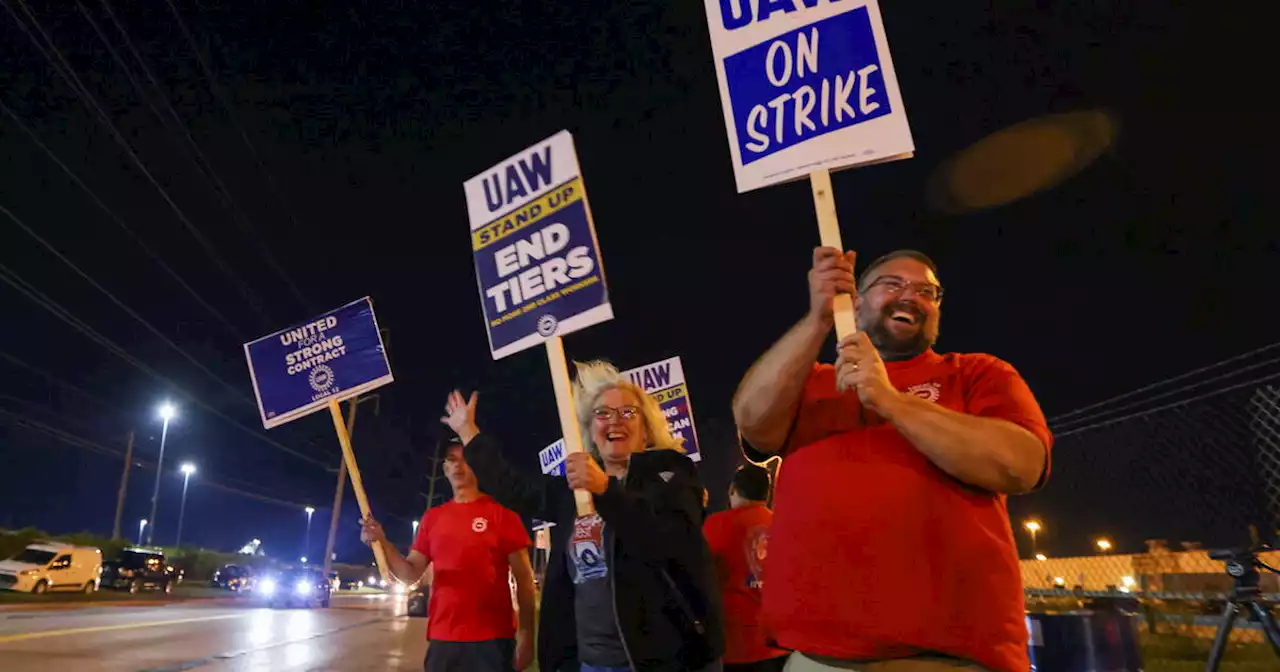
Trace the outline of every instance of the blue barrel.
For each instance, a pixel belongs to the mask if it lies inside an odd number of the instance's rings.
[[[1072,612],[1028,614],[1029,648],[1032,672],[1142,672],[1143,666],[1138,643],[1136,617],[1122,613],[1102,611],[1070,611]]]

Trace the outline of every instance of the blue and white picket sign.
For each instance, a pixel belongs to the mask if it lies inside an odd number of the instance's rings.
[[[915,150],[879,10],[876,0],[704,0],[737,187],[740,193],[806,177],[810,173],[905,158]]]
[[[301,323],[248,343],[244,347],[263,425],[268,429],[324,408],[331,400],[341,401],[393,382],[393,378],[370,299],[366,297]]]
[[[539,452],[539,460],[542,473],[551,475],[564,476],[566,471],[565,462],[566,455],[565,448],[565,443],[563,439],[559,439]]]
[[[492,356],[496,360],[542,343],[551,337],[564,335],[613,318],[601,259],[572,135],[563,131],[506,159],[464,183],[477,279]]]
[[[657,401],[667,421],[672,435],[681,442],[685,453],[695,462],[701,459],[693,417],[690,398],[680,358],[675,357],[622,372],[631,382],[639,386]]]

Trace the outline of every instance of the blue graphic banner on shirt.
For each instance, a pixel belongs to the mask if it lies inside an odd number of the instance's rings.
[[[598,513],[576,519],[569,547],[570,554],[573,561],[573,582],[578,585],[586,581],[606,578],[608,574],[605,552],[604,533],[604,523]]]

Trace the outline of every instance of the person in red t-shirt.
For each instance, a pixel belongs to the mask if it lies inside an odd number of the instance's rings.
[[[1037,489],[1048,476],[1052,438],[1036,400],[1013,366],[987,354],[936,354],[942,291],[933,262],[917,251],[896,251],[872,262],[854,284],[853,253],[818,247],[809,276],[810,312],[748,370],[733,401],[734,415],[748,449],[784,457],[774,498],[775,517],[770,536],[784,541],[771,548],[763,605],[763,624],[778,646],[793,650],[788,671],[838,669],[923,671],[961,668],[1016,672],[1029,670],[1023,590],[1005,496]],[[834,297],[853,293],[858,333],[838,343],[835,366],[814,364],[832,328]]]
[[[533,575],[527,550],[532,541],[517,515],[479,491],[475,475],[464,460],[461,441],[449,439],[443,471],[454,492],[453,500],[425,512],[415,541],[407,558],[388,542],[380,525],[370,517],[363,522],[362,539],[368,544],[381,543],[392,575],[408,585],[421,579],[430,564],[433,573],[428,610],[428,649],[425,662],[425,672],[506,672],[526,669],[533,661],[534,599]],[[512,605],[508,571],[515,577],[519,622],[518,628]]]
[[[777,672],[782,670],[789,652],[769,646],[760,625],[761,591],[764,582],[763,565],[766,558],[773,513],[766,505],[770,488],[770,472],[754,465],[744,465],[734,474],[729,491],[730,509],[710,516],[704,523],[703,530],[714,559],[724,607],[725,654],[723,659],[725,672]]]

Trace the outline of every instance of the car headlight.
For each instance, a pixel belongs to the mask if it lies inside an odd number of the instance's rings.
[[[277,586],[276,582],[271,579],[267,579],[260,582],[259,589],[262,594],[270,596],[275,593]]]
[[[294,588],[296,594],[301,595],[307,595],[311,593],[313,589],[312,584],[306,581],[299,581]]]

